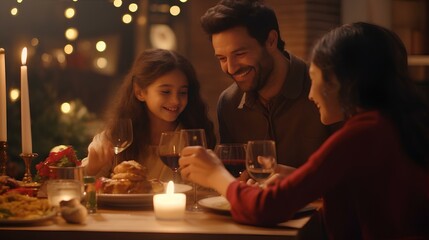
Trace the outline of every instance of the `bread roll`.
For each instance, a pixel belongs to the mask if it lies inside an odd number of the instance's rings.
[[[136,175],[145,176],[146,174],[146,168],[137,162],[133,160],[129,160],[131,161],[126,161],[122,162],[116,166],[113,170],[113,175],[121,173],[131,173]]]
[[[107,178],[102,178],[101,180],[102,184],[101,193],[118,194],[129,194],[144,193],[161,192],[163,191],[163,187],[161,182],[148,181],[146,177],[146,168],[137,162],[133,160],[129,161],[125,161],[116,166],[113,171],[111,179]]]

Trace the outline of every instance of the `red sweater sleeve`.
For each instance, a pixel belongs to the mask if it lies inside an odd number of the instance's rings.
[[[263,189],[247,185],[237,181],[229,185],[227,192],[227,198],[231,204],[231,212],[233,217],[237,222],[254,225],[271,225],[286,221],[292,217],[295,212],[309,203],[321,197],[337,185],[345,181],[353,176],[353,172],[360,168],[364,168],[368,167],[368,163],[362,152],[369,151],[373,152],[370,139],[372,135],[377,133],[368,128],[366,123],[357,123],[357,125],[351,122],[347,124],[330,137],[309,159],[305,164],[295,171],[288,177],[278,181],[270,187]]]

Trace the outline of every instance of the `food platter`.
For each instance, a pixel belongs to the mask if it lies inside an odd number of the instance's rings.
[[[0,225],[15,225],[40,223],[51,219],[57,215],[57,211],[53,210],[48,212],[47,212],[42,216],[35,218],[22,218],[4,219],[0,219]]]
[[[148,193],[144,194],[98,194],[98,202],[104,205],[118,207],[141,207],[152,206],[153,202],[153,197],[154,193]],[[192,187],[188,185],[182,184],[175,184],[175,192],[181,193],[186,192],[192,189]]]

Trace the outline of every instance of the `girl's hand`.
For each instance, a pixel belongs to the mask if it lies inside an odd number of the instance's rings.
[[[95,136],[92,141],[88,147],[88,164],[86,170],[88,175],[96,175],[100,170],[105,168],[108,166],[111,168],[114,156],[113,149],[110,143],[104,138],[104,134],[100,133]]]

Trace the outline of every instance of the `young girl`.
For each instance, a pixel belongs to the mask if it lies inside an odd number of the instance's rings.
[[[190,62],[179,54],[173,51],[158,49],[145,50],[136,60],[130,72],[125,78],[115,101],[110,106],[105,118],[114,120],[106,123],[106,129],[112,128],[119,118],[128,118],[132,120],[134,140],[130,146],[119,154],[120,160],[136,160],[148,169],[148,179],[171,180],[172,172],[159,158],[157,154],[157,147],[159,143],[161,133],[165,131],[173,131],[185,128],[200,128],[205,129],[208,145],[212,149],[216,142],[212,121],[207,116],[207,108],[200,95],[200,86],[194,69]],[[109,176],[111,170],[114,157],[113,149],[103,133],[96,135],[88,148],[88,157],[83,161],[88,175],[103,176]]]
[[[274,180],[272,184],[263,189],[240,182],[230,175],[213,153],[198,147],[183,148],[179,162],[182,176],[204,186],[214,188],[231,202],[231,216],[238,222],[256,225],[272,225],[290,219],[296,211],[318,198],[323,196],[323,212],[329,239],[429,239],[429,107],[417,94],[413,89],[413,85],[407,75],[407,55],[404,45],[394,33],[384,28],[366,23],[355,23],[334,29],[319,40],[314,49],[310,69],[312,83],[309,97],[318,107],[322,123],[329,124],[345,120],[344,126],[326,140],[322,146],[312,154],[306,163],[285,178]]]

